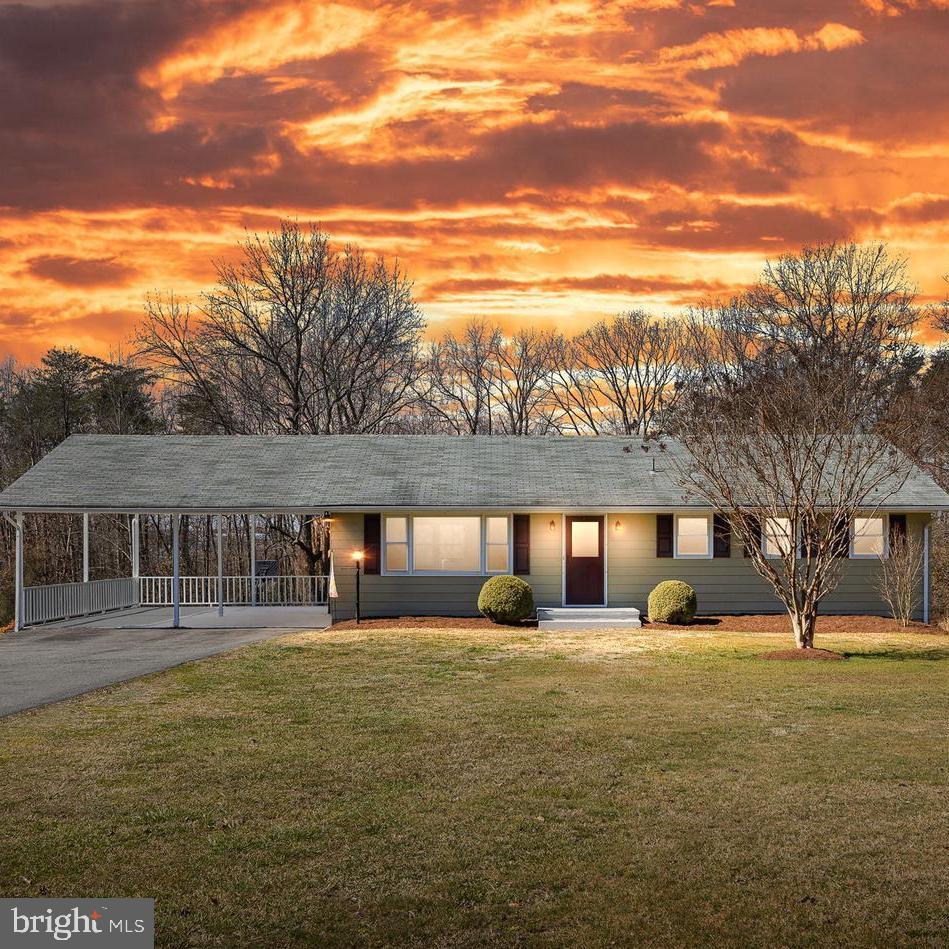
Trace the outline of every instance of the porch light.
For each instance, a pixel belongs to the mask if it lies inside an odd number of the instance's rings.
[[[622,531],[622,525],[621,521],[617,518],[614,525],[614,530],[618,533]]]
[[[553,533],[556,529],[556,523],[554,519],[549,520],[549,531]]]
[[[361,609],[360,604],[360,585],[361,563],[365,553],[361,550],[356,550],[352,552],[352,557],[355,562],[355,622],[359,626]]]

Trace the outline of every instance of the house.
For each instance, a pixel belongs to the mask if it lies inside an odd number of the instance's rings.
[[[277,436],[72,436],[0,494],[0,506],[16,524],[33,512],[84,514],[104,512],[141,515],[210,515],[312,514],[328,516],[337,595],[330,608],[337,619],[355,615],[357,552],[361,552],[360,605],[361,615],[475,615],[478,592],[488,575],[515,573],[531,584],[539,608],[644,609],[649,591],[662,579],[681,578],[696,588],[700,611],[714,613],[774,612],[782,609],[767,583],[757,576],[723,519],[684,495],[675,478],[679,446],[649,447],[630,437]],[[824,612],[885,613],[875,582],[891,535],[904,531],[928,544],[928,525],[934,512],[949,510],[949,496],[922,471],[917,469],[879,508],[856,520],[839,587],[823,604]],[[143,602],[135,555],[132,575],[138,587],[126,587],[114,609]],[[256,595],[256,580],[242,600],[228,600],[222,579],[208,578],[211,600],[245,602]],[[771,550],[779,527],[765,523],[761,543]],[[920,618],[928,618],[928,588],[921,591]],[[169,597],[178,596],[179,583],[168,584]]]

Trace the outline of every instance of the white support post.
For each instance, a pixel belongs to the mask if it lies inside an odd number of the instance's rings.
[[[249,548],[250,570],[250,591],[251,605],[256,608],[257,602],[256,563],[256,514],[249,514]]]
[[[224,595],[223,572],[223,515],[219,514],[217,517],[217,588],[218,616],[223,618],[224,612]]]
[[[923,622],[928,624],[930,620],[930,526],[926,525],[923,531],[923,580],[922,600]]]
[[[173,565],[172,588],[173,627],[177,629],[180,625],[180,588],[179,541],[180,514],[172,514],[172,553]]]
[[[21,629],[24,623],[24,551],[23,547],[24,519],[22,511],[15,514],[15,617],[14,626],[15,630]]]
[[[135,596],[136,605],[141,605],[140,584],[140,516],[136,514],[132,516],[130,524],[131,542],[131,571]]]
[[[90,578],[90,556],[89,537],[90,517],[88,512],[82,514],[83,522],[83,556],[82,577],[83,583],[88,583]]]

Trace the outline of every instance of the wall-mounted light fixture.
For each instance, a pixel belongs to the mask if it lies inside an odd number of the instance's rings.
[[[622,531],[622,525],[621,521],[617,518],[614,525],[614,530],[618,533]]]
[[[556,523],[554,519],[549,520],[549,531],[553,533],[556,529]]]

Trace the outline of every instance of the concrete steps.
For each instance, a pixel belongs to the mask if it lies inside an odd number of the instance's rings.
[[[559,608],[537,608],[538,628],[542,630],[572,630],[606,628],[640,628],[642,624],[639,610],[634,608],[582,607],[563,607]]]

